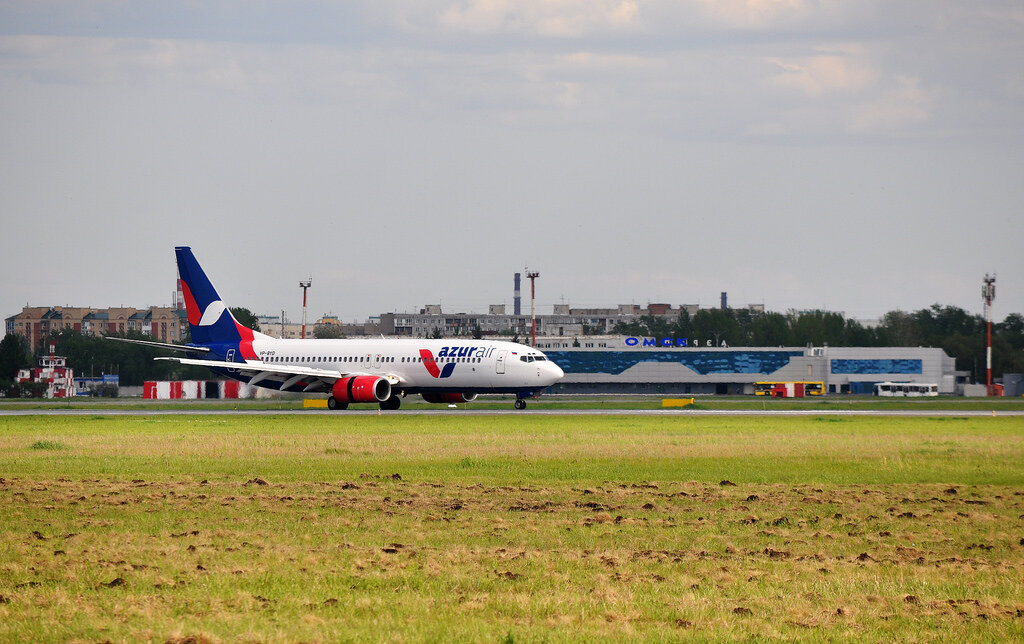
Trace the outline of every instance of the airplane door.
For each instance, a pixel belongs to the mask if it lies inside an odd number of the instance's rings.
[[[373,364],[375,369],[379,369],[381,364],[382,358],[381,354],[377,354],[374,356],[374,360]]]
[[[505,374],[505,359],[508,351],[501,351],[497,353],[496,364],[496,374]]]

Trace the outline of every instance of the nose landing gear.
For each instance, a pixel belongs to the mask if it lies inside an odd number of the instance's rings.
[[[522,410],[526,408],[526,400],[522,398],[516,398],[514,405],[515,409]]]

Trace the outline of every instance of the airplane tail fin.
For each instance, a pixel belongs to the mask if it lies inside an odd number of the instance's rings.
[[[225,305],[193,254],[190,247],[176,247],[175,251],[180,281],[193,343],[201,345],[218,344],[237,346],[239,350],[236,355],[240,358],[256,358],[251,347],[255,332],[239,324]]]

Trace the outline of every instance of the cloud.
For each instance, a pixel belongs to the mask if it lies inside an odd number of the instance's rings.
[[[852,132],[873,132],[898,129],[928,121],[931,114],[932,94],[921,88],[919,79],[900,76],[895,79],[894,86],[884,91],[878,98],[855,105],[850,114],[850,128]]]
[[[41,82],[49,83],[85,84],[111,82],[138,81],[172,75],[182,76],[221,86],[235,86],[247,79],[231,48],[197,41],[131,38],[98,38],[30,35],[0,37],[0,71],[15,74],[27,74]]]
[[[504,39],[595,40],[634,37],[669,39],[687,39],[696,42],[735,40],[756,36],[783,37],[799,32],[856,30],[877,17],[878,0],[714,0],[526,0],[374,0],[365,4],[362,12],[403,32],[424,36],[451,34],[500,36]]]
[[[518,112],[533,119],[545,111],[557,112],[588,107],[592,110],[613,99],[618,80],[650,77],[653,69],[664,68],[656,58],[595,51],[550,54],[530,51],[468,52],[394,46],[351,49],[329,45],[305,45],[249,44],[137,38],[94,38],[51,36],[0,36],[0,80],[17,78],[44,85],[101,86],[140,90],[157,85],[192,91],[220,92],[251,99],[264,98],[332,104],[344,111],[365,107],[375,110],[396,110],[440,114],[460,112],[511,118]]]
[[[783,71],[767,80],[768,84],[783,88],[798,90],[805,95],[812,98],[835,93],[855,94],[871,87],[878,81],[879,73],[876,68],[861,55],[845,53],[818,54],[795,58],[769,58],[768,61]]]
[[[703,11],[721,25],[741,29],[763,29],[778,23],[819,13],[823,10],[818,3],[807,0],[696,0]]]
[[[776,69],[763,80],[763,88],[776,92],[779,108],[772,118],[761,120],[750,127],[749,133],[760,136],[770,136],[839,133],[851,136],[899,133],[927,122],[931,119],[936,90],[926,89],[921,78],[886,66],[886,55],[866,45],[848,44],[840,46],[821,45],[810,55],[766,58],[766,62]]]
[[[502,33],[561,38],[575,38],[596,33],[620,30],[634,25],[639,11],[639,5],[633,0],[548,0],[544,2],[522,2],[514,0],[469,0],[450,4],[437,15],[437,24],[448,30],[473,34],[493,34]]]
[[[782,107],[760,119],[752,119],[746,131],[749,136],[773,138],[792,137],[812,137],[821,144],[838,139],[856,140],[859,136],[884,137],[897,136],[919,131],[933,119],[936,92],[922,88],[920,79],[898,76],[882,84],[875,85],[855,96],[830,97],[815,101],[801,101]]]
[[[412,57],[401,51],[394,52],[383,59],[376,50],[352,52],[332,46],[306,45],[247,44],[168,39],[126,38],[99,38],[25,35],[0,37],[0,79],[19,79],[43,85],[99,86],[140,91],[153,86],[177,87],[182,90],[216,92],[249,98],[275,96],[287,97],[292,100],[335,100],[347,95],[361,105],[360,96],[369,96],[382,100],[394,100],[397,91],[389,80],[401,66],[401,59]]]

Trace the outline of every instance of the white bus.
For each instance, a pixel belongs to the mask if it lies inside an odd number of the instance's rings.
[[[874,392],[875,396],[904,397],[938,396],[938,385],[927,383],[905,383],[883,382],[874,385]]]

